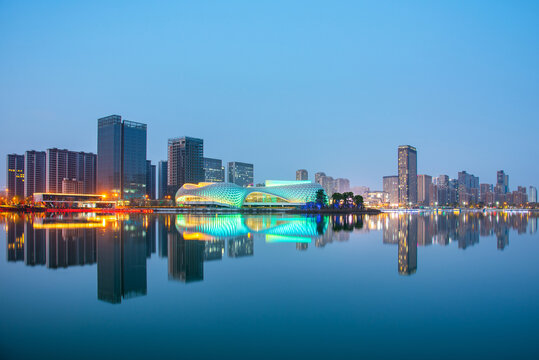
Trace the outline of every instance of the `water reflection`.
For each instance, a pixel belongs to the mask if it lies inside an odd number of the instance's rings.
[[[411,275],[418,271],[418,248],[435,244],[443,246],[454,244],[462,251],[477,245],[482,237],[495,237],[496,249],[503,250],[508,247],[510,234],[537,233],[538,214],[526,213],[490,212],[441,213],[429,212],[420,214],[393,213],[370,216],[345,216],[253,215],[229,214],[207,216],[193,215],[129,216],[125,215],[101,216],[93,214],[74,216],[21,216],[17,214],[4,215],[0,218],[6,229],[7,262],[23,262],[27,266],[42,266],[49,269],[58,269],[97,264],[97,299],[118,305],[122,300],[147,295],[147,262],[154,254],[160,258],[166,258],[168,265],[168,277],[170,281],[188,284],[204,280],[204,262],[222,261],[224,257],[232,259],[254,257],[256,244],[265,243],[269,246],[277,246],[281,243],[295,244],[295,250],[303,252],[309,250],[309,243],[318,249],[334,243],[349,241],[352,233],[360,241],[362,232],[381,231],[382,243],[387,246],[396,245],[397,274]]]

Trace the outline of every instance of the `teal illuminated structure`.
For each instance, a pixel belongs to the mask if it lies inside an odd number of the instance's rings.
[[[177,192],[175,198],[177,205],[182,206],[206,206],[236,208],[249,207],[297,207],[302,206],[309,202],[316,202],[316,192],[323,189],[319,184],[308,181],[277,181],[267,180],[265,186],[249,187],[245,188],[231,183],[210,183],[184,184]]]

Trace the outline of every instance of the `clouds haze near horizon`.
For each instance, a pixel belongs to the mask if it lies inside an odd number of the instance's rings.
[[[539,85],[539,1],[447,1],[443,2],[403,1],[234,1],[92,2],[0,1],[0,115],[2,132],[0,146],[0,185],[5,184],[5,154],[55,147],[96,152],[97,118],[113,114],[148,124],[148,158],[154,162],[165,159],[167,138],[189,136],[204,138],[205,155],[229,161],[254,162],[256,182],[271,179],[294,179],[296,169],[307,168],[311,179],[316,171],[381,190],[383,176],[397,173],[397,145],[410,144],[418,148],[418,174],[457,176],[458,171],[465,170],[480,177],[480,182],[495,183],[496,170],[503,169],[509,174],[512,190],[518,185],[539,185],[537,161]]]

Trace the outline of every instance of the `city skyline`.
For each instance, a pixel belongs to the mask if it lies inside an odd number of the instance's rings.
[[[512,175],[513,183],[539,185],[539,169],[528,164],[539,129],[535,103],[539,87],[535,70],[539,55],[535,34],[539,32],[538,3],[500,4],[496,7],[473,4],[432,4],[428,7],[411,4],[394,4],[397,10],[389,12],[380,5],[347,3],[329,8],[317,3],[287,5],[285,14],[278,4],[214,4],[210,9],[201,4],[162,4],[159,8],[134,4],[104,13],[86,4],[74,4],[70,7],[29,3],[3,3],[1,44],[5,56],[0,59],[2,80],[0,87],[0,115],[4,135],[0,147],[0,153],[5,154],[56,147],[96,153],[95,119],[111,114],[121,114],[125,119],[148,124],[148,159],[154,164],[166,159],[166,140],[180,135],[205,139],[206,152],[227,162],[237,160],[257,164],[256,182],[269,178],[291,179],[297,169],[305,168],[312,174],[321,171],[351,179],[351,183],[380,189],[380,177],[395,172],[393,156],[396,146],[410,143],[419,150],[418,174],[455,174],[464,169],[493,184],[492,172],[500,168]],[[261,123],[280,130],[278,141],[252,136]],[[361,140],[332,143],[328,130],[358,134]],[[0,157],[0,185],[5,187],[5,156]],[[350,167],[349,155],[362,158],[360,164]],[[104,56],[112,50],[125,55],[114,59]],[[205,16],[205,26],[190,19]],[[140,24],[153,29],[152,33],[141,32]],[[324,149],[313,155],[312,143]],[[107,24],[106,30],[96,31],[96,24]],[[374,23],[379,31],[370,31]]]

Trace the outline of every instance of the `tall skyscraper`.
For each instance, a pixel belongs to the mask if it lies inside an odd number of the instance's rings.
[[[408,145],[403,145],[398,147],[398,156],[399,198],[399,203],[402,205],[412,205],[417,203],[417,152],[416,148]]]
[[[158,175],[159,179],[158,192],[158,199],[164,199],[167,194],[168,165],[168,161],[159,161],[158,166]]]
[[[83,183],[82,189],[82,193],[91,194],[95,193],[96,171],[96,154],[81,152],[76,152],[63,149],[52,148],[46,150],[46,191],[50,193],[62,193],[62,184],[64,179],[79,181]]]
[[[204,166],[205,182],[225,182],[225,169],[222,164],[222,160],[218,159],[208,158],[204,157]]]
[[[418,175],[417,178],[417,185],[418,203],[424,205],[429,205],[431,200],[430,197],[430,190],[432,182],[432,177],[428,175]]]
[[[308,171],[304,169],[301,169],[296,171],[296,180],[308,180]]]
[[[6,161],[6,174],[7,196],[10,198],[16,196],[21,199],[24,197],[24,155],[8,154]]]
[[[383,179],[383,191],[389,194],[389,202],[392,206],[399,203],[398,192],[398,176],[384,176]]]
[[[148,197],[148,199],[155,199],[156,189],[156,166],[151,164],[151,160],[147,160],[146,163],[146,194]]]
[[[498,172],[497,170],[497,180],[496,187],[498,187],[498,192],[502,194],[505,194],[509,192],[509,176],[505,174],[503,170],[499,170]]]
[[[174,196],[177,190],[186,183],[195,183],[204,182],[205,178],[204,169],[203,144],[203,139],[188,137],[168,139],[168,179],[167,183],[169,195]]]
[[[243,187],[247,186],[254,183],[254,165],[246,163],[238,162],[228,162],[228,182],[236,184]]]
[[[98,145],[97,166],[98,192],[112,194],[125,199],[134,198],[140,198],[146,196],[146,154],[147,128],[145,124],[124,120],[118,115],[113,115],[98,119]]]
[[[30,150],[25,152],[24,169],[25,178],[24,181],[24,196],[27,197],[31,196],[35,193],[41,193],[46,191],[46,152]]]
[[[533,186],[530,186],[529,189],[529,193],[528,202],[533,203],[537,203],[538,201],[537,188]]]

